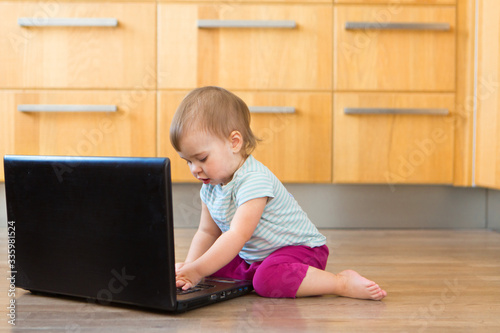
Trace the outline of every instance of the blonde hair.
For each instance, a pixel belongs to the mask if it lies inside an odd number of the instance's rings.
[[[234,94],[220,87],[208,86],[195,89],[186,95],[178,107],[175,114],[170,127],[170,140],[176,151],[180,151],[180,144],[183,134],[190,130],[196,130],[205,131],[214,135],[224,140],[229,138],[230,134],[234,131],[239,131],[243,138],[243,142],[242,153],[244,157],[248,156],[255,148],[259,140],[255,137],[250,127],[251,116],[248,107],[243,100]]]

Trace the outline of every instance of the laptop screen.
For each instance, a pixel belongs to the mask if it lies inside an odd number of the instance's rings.
[[[91,298],[101,303],[118,302],[138,305],[167,310],[175,309],[176,304],[175,285],[173,227],[170,164],[168,158],[70,157],[38,156],[11,156],[4,157],[8,222],[14,222],[16,229],[16,286],[28,290]]]

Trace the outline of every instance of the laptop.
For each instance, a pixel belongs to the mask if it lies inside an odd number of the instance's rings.
[[[11,280],[15,280],[15,286],[34,292],[85,298],[101,304],[118,303],[165,311],[181,312],[237,297],[248,293],[253,289],[250,281],[210,278],[206,278],[196,287],[183,292],[175,286],[174,232],[170,162],[167,158],[81,157],[5,155],[4,161],[8,224],[11,230],[15,230],[15,264],[11,269]]]

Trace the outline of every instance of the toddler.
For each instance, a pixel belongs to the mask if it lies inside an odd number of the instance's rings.
[[[233,278],[252,281],[256,293],[265,297],[298,297],[330,294],[362,299],[381,300],[387,295],[376,283],[349,269],[336,274],[325,271],[329,251],[326,245],[326,239],[316,228],[298,204],[272,172],[250,154],[258,142],[250,127],[250,115],[247,105],[233,93],[218,87],[203,87],[191,91],[180,104],[173,119],[170,130],[170,139],[177,152],[187,163],[193,176],[203,183],[200,193],[202,204],[200,223],[184,262],[176,264],[176,285],[185,290],[195,286],[206,276]]]

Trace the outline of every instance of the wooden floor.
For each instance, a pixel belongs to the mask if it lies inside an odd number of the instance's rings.
[[[327,268],[334,273],[350,267],[378,283],[389,293],[383,301],[367,301],[331,296],[296,299],[265,299],[253,294],[178,315],[155,313],[130,308],[95,305],[82,301],[33,295],[22,290],[16,290],[15,331],[33,331],[42,329],[48,332],[244,332],[466,332],[500,332],[500,233],[483,230],[466,231],[431,230],[321,230],[328,237],[328,244],[331,252]],[[7,278],[0,279],[0,330],[7,331],[11,329],[6,314],[9,299]],[[179,260],[184,258],[193,230],[176,229],[177,253]],[[6,252],[6,229],[1,229],[1,275],[7,277]]]

